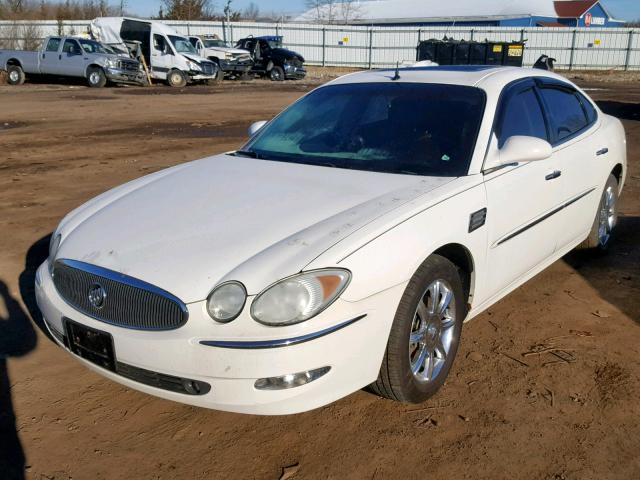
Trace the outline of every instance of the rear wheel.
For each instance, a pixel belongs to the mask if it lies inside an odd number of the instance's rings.
[[[22,85],[25,81],[26,76],[22,68],[18,65],[8,66],[7,72],[7,76],[8,74],[7,80],[10,85]]]
[[[178,70],[173,70],[169,72],[167,78],[167,82],[169,86],[176,88],[184,88],[187,84],[187,79],[185,75],[182,71]]]
[[[269,73],[270,79],[273,81],[283,81],[285,80],[285,76],[284,71],[282,67],[276,66],[274,66]]]
[[[409,282],[396,312],[378,379],[371,387],[374,392],[390,399],[404,402],[419,403],[434,395],[443,384],[452,366],[459,344],[463,321],[466,314],[463,285],[456,266],[446,258],[438,255],[431,255],[420,267]]]
[[[579,245],[578,249],[596,249],[602,251],[607,251],[617,222],[618,212],[617,208],[618,198],[618,182],[615,176],[610,174],[601,197],[601,198],[592,228],[587,239]]]
[[[105,86],[107,82],[106,76],[104,72],[101,68],[97,67],[93,67],[88,70],[87,76],[87,80],[89,87],[94,88],[101,88]]]

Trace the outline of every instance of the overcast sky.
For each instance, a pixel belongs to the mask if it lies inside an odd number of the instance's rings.
[[[614,17],[626,20],[640,19],[640,0],[603,0],[602,3],[610,12]],[[304,11],[305,7],[305,0],[253,0],[255,4],[258,5],[261,11],[268,12],[295,13]],[[127,3],[128,10],[140,16],[148,16],[157,14],[161,4],[161,0],[129,0]],[[252,0],[233,0],[232,7],[238,11],[246,7]],[[220,11],[223,6],[224,0],[220,0],[213,2]],[[110,2],[113,4],[119,3],[117,2]],[[527,0],[522,0],[525,4]]]

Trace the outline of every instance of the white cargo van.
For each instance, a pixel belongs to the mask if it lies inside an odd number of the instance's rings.
[[[163,23],[123,17],[102,17],[92,21],[90,28],[91,35],[97,40],[116,48],[132,50],[139,46],[139,56],[144,57],[152,78],[166,81],[171,87],[184,87],[187,83],[200,82],[212,83],[221,79],[223,75],[218,65],[211,61],[200,56],[187,37],[181,35]]]

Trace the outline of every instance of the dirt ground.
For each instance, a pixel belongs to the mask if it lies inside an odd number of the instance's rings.
[[[190,88],[184,90],[124,88],[90,90],[80,85],[42,84],[19,87],[0,86],[0,418],[0,479],[13,467],[32,479],[270,479],[413,478],[488,479],[640,479],[640,136],[640,85],[589,81],[591,92],[605,111],[623,118],[628,133],[630,169],[623,197],[617,242],[606,256],[594,257],[573,252],[465,326],[457,361],[443,391],[421,406],[396,404],[361,391],[324,408],[295,416],[277,417],[246,416],[193,408],[131,391],[87,370],[43,335],[33,296],[34,269],[47,255],[48,236],[64,214],[97,194],[126,181],[175,164],[239,147],[251,122],[269,118],[310,88],[312,82],[277,84],[266,82]]]

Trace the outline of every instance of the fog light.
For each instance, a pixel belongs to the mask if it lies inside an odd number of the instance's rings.
[[[331,367],[328,366],[304,372],[289,374],[283,376],[258,379],[255,383],[255,388],[259,390],[281,390],[293,388],[307,384],[323,376],[330,371]]]

